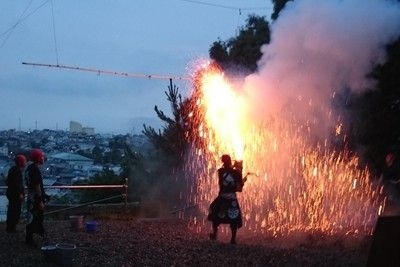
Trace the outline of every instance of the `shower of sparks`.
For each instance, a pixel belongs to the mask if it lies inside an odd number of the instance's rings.
[[[218,68],[211,65],[202,70],[194,80],[194,96],[196,100],[189,117],[194,120],[193,127],[188,134],[194,140],[192,149],[187,158],[186,168],[190,175],[189,183],[190,191],[186,199],[188,205],[195,205],[199,207],[200,215],[191,218],[197,230],[210,226],[206,219],[209,205],[218,193],[218,187],[216,171],[220,166],[220,155],[229,153],[237,160],[243,160],[244,173],[251,172],[242,193],[237,193],[242,210],[245,230],[256,233],[270,233],[274,235],[281,235],[296,231],[320,231],[331,234],[338,233],[371,233],[379,214],[383,212],[385,203],[371,179],[371,175],[367,168],[361,168],[358,157],[344,149],[332,148],[328,140],[318,141],[313,140],[312,128],[319,125],[313,125],[311,118],[306,124],[300,123],[295,119],[282,114],[271,119],[266,118],[262,121],[253,119],[249,115],[250,104],[239,90],[232,87]],[[332,131],[336,138],[340,137],[343,125],[339,123]]]

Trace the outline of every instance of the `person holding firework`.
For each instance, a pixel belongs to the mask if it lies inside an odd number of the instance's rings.
[[[238,229],[242,227],[242,214],[237,197],[236,192],[241,192],[246,178],[243,178],[242,173],[242,162],[237,160],[233,166],[231,157],[225,153],[221,158],[223,165],[222,167],[218,169],[218,179],[219,191],[218,195],[210,205],[209,209],[208,220],[212,222],[212,232],[209,236],[211,240],[216,240],[219,226],[221,224],[229,224],[231,231],[231,244],[236,244],[236,234]]]

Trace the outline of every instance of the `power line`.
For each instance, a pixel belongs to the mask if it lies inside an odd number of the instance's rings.
[[[51,7],[52,17],[53,31],[54,43],[55,47],[56,61],[58,65],[59,62],[57,42],[55,26],[54,9],[53,4],[53,0],[51,0]]]
[[[25,17],[20,16],[22,17],[13,25],[5,31],[1,33],[0,32],[0,36],[2,36],[13,30],[17,26],[25,20],[32,15],[38,10],[50,1],[51,0],[46,0],[40,5],[32,11],[24,16]],[[26,11],[22,12],[25,13],[25,12]]]
[[[33,1],[34,0],[31,0],[20,15],[16,23],[15,23],[7,30],[1,34],[0,35],[1,36],[7,35],[6,36],[2,43],[1,42],[0,48],[3,47],[6,42],[11,35],[14,30],[18,24],[22,21],[22,18],[26,12],[29,8]]]
[[[188,77],[168,75],[149,74],[135,73],[116,71],[97,69],[85,67],[72,66],[55,64],[32,63],[28,62],[22,62],[23,65],[27,65],[41,67],[56,68],[72,70],[79,71],[94,72],[92,73],[102,74],[122,76],[126,77],[141,78],[153,79],[174,80],[190,80],[190,78]]]
[[[185,2],[186,2],[203,5],[215,7],[241,11],[242,10],[258,10],[262,9],[271,10],[272,8],[264,6],[260,7],[241,7],[233,6],[223,5],[207,2],[196,0],[179,0]]]

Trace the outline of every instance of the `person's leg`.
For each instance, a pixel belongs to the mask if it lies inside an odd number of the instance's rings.
[[[25,243],[28,245],[35,245],[35,243],[33,239],[33,234],[32,223],[26,225],[26,232]]]
[[[217,236],[218,228],[218,224],[214,222],[212,224],[212,230],[213,230],[211,234],[210,232],[210,236],[209,236],[211,240],[216,240]]]
[[[26,235],[25,242],[27,245],[34,246],[35,248],[36,244],[34,241],[33,236],[33,235],[37,226],[37,216],[34,210],[30,210],[29,213],[28,223],[26,225]]]
[[[231,225],[230,223],[231,233],[231,239],[230,243],[232,244],[236,244],[236,239],[237,229],[238,229],[237,225],[232,223]]]
[[[19,208],[16,202],[12,201],[9,201],[7,212],[7,218],[6,223],[7,227],[6,228],[7,232],[11,233],[16,231],[16,227],[18,220],[18,208]]]

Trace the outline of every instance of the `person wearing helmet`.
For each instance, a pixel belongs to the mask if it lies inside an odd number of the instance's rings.
[[[26,234],[26,238],[25,243],[32,246],[36,247],[36,244],[33,239],[33,234],[38,234],[43,237],[44,235],[44,229],[43,225],[45,201],[46,201],[47,197],[44,190],[43,183],[43,178],[40,170],[40,166],[44,163],[44,158],[45,156],[41,149],[33,149],[31,152],[31,156],[30,158],[32,162],[27,168],[25,174],[26,183],[28,191],[27,200],[27,211],[28,209],[27,217]]]
[[[21,208],[25,197],[23,181],[23,171],[26,165],[26,157],[23,155],[17,155],[14,159],[15,165],[9,169],[6,181],[7,189],[6,194],[8,201],[7,215],[6,224],[6,231],[9,233],[15,233],[17,224],[18,224],[21,213]]]
[[[208,217],[208,220],[212,222],[212,232],[209,236],[211,240],[216,240],[218,229],[219,224],[229,224],[231,231],[231,244],[236,244],[236,237],[237,229],[242,226],[242,216],[236,193],[237,192],[241,192],[246,178],[242,178],[242,161],[236,162],[233,166],[230,156],[225,154],[221,158],[223,165],[222,167],[218,169],[218,177],[219,191],[218,195],[210,205]]]

